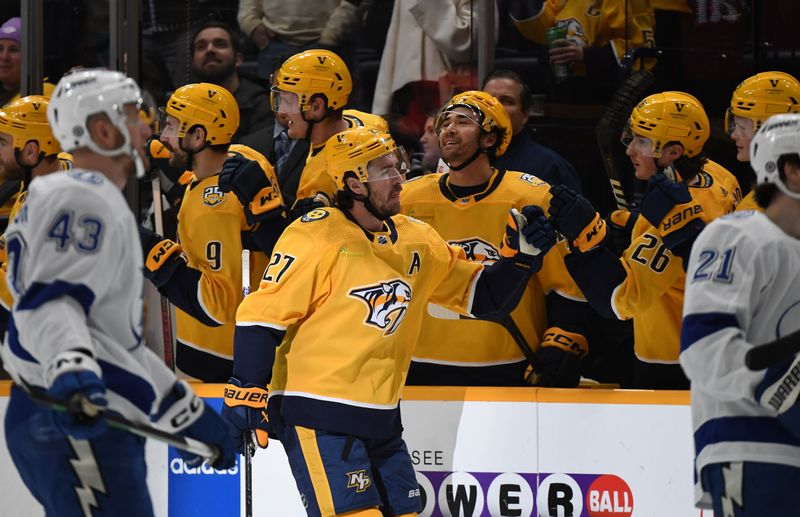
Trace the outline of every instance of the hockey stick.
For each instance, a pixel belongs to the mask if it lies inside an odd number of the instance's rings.
[[[252,457],[255,447],[255,442],[253,432],[249,430],[245,432],[244,441],[244,455],[245,463],[244,467],[245,475],[245,517],[252,517]],[[244,298],[250,293],[250,250],[243,248],[241,256],[242,292]]]
[[[613,151],[633,109],[653,82],[655,77],[649,70],[637,70],[630,75],[611,98],[603,115],[598,123],[595,132],[603,163],[618,208],[629,209],[631,204],[626,196],[622,180],[614,160]]]
[[[215,446],[187,437],[171,433],[154,426],[129,420],[117,414],[95,405],[79,394],[75,396],[69,401],[62,400],[52,396],[41,390],[35,389],[29,386],[22,386],[31,399],[38,403],[59,411],[66,411],[76,414],[82,414],[92,418],[102,418],[111,426],[143,437],[157,440],[171,446],[205,458],[212,464],[216,461],[220,454],[219,449]]]
[[[164,357],[165,364],[174,372],[175,368],[173,337],[170,303],[166,296],[161,295],[161,317]],[[157,170],[151,182],[152,188],[155,232],[159,235],[164,236],[163,210],[161,189],[160,174]]]
[[[800,330],[793,333],[761,346],[757,346],[751,349],[746,353],[745,362],[748,368],[755,371],[762,370],[788,359],[800,351]]]

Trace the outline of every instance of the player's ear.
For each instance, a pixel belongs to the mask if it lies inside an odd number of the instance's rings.
[[[353,176],[348,176],[345,181],[348,187],[354,194],[361,195],[367,195],[366,189],[363,183]]]
[[[480,138],[480,144],[483,149],[489,149],[497,143],[497,135],[494,131],[490,133],[483,133]]]
[[[97,113],[89,117],[87,121],[87,127],[93,141],[102,149],[114,149],[120,146],[124,138],[118,128],[113,124],[105,113]]]
[[[39,157],[40,152],[40,148],[38,142],[34,140],[30,140],[23,146],[21,154],[23,163],[28,164],[35,164]]]
[[[679,143],[672,143],[667,145],[664,151],[668,159],[674,161],[680,158],[684,154],[684,150],[683,146]]]
[[[793,192],[800,192],[800,164],[797,163],[790,160],[786,160],[783,166],[784,175],[786,179],[786,184]]]

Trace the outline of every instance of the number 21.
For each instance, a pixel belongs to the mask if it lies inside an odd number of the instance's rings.
[[[699,264],[692,278],[693,282],[705,281],[711,279],[716,282],[730,283],[733,277],[732,268],[736,248],[729,248],[720,253],[713,249],[706,249],[701,251],[698,260]],[[712,266],[717,262],[718,258],[721,262],[714,272]]]

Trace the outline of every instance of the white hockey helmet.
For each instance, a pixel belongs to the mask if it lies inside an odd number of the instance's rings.
[[[117,71],[102,69],[81,69],[63,76],[58,83],[48,105],[47,116],[54,134],[65,152],[70,152],[76,149],[86,147],[98,154],[111,157],[128,154],[133,158],[138,179],[144,177],[145,169],[140,155],[131,143],[131,139],[126,122],[125,105],[134,103],[138,109],[142,102],[141,90],[134,80]],[[110,150],[101,149],[90,136],[87,125],[90,115],[105,113],[113,124],[119,129],[124,139],[120,147]]]
[[[771,117],[761,126],[751,142],[750,147],[751,165],[757,176],[757,184],[768,183],[773,183],[786,195],[796,199],[800,199],[800,192],[794,192],[789,189],[781,177],[778,162],[782,155],[800,154],[800,114],[780,114]]]

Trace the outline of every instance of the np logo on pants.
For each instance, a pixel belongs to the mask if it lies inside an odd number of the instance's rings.
[[[371,486],[371,479],[368,475],[366,470],[363,469],[361,470],[347,473],[348,481],[347,488],[356,488],[356,491],[360,493],[364,491]]]

